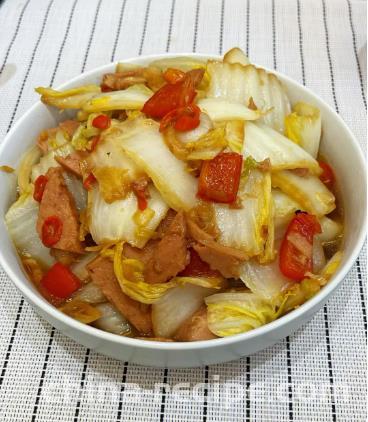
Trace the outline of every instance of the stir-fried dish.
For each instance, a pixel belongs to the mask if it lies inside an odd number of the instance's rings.
[[[151,340],[172,341],[206,340],[246,332],[272,321],[301,305],[323,288],[340,263],[343,226],[340,207],[336,206],[335,176],[331,167],[319,154],[322,124],[320,110],[302,101],[291,105],[286,90],[275,75],[253,65],[240,49],[234,47],[220,60],[201,61],[190,57],[169,58],[155,61],[146,66],[119,63],[115,72],[103,75],[101,85],[87,85],[61,91],[50,88],[36,88],[43,102],[60,110],[60,124],[41,132],[35,145],[24,155],[17,170],[18,196],[4,218],[28,275],[41,294],[62,312],[81,322],[115,334]]]

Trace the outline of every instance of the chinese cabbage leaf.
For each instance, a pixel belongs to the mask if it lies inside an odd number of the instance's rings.
[[[321,170],[317,161],[299,146],[288,139],[275,130],[262,123],[256,124],[247,121],[245,128],[245,136],[243,152],[244,157],[251,156],[257,161],[262,161],[268,158],[271,161],[272,171],[288,169],[306,168],[315,174],[319,174]]]

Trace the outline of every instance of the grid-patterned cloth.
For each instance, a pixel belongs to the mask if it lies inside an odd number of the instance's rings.
[[[309,324],[273,347],[251,356],[230,363],[194,369],[152,369],[117,361],[100,355],[70,340],[39,318],[0,269],[0,421],[7,421],[165,421],[365,421],[365,343],[367,327],[365,298],[366,254],[365,249],[337,293]],[[4,0],[0,5],[0,139],[4,137],[11,125],[38,99],[32,88],[41,85],[57,85],[82,72],[113,60],[151,53],[183,52],[222,53],[233,46],[241,46],[255,63],[277,69],[309,87],[339,112],[365,148],[366,84],[366,2],[358,0],[74,0]]]

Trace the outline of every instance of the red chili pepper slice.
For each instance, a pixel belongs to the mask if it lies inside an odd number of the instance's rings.
[[[51,216],[46,218],[42,226],[42,241],[45,246],[50,247],[56,244],[60,239],[62,235],[63,223],[61,219],[57,216]]]
[[[48,181],[47,177],[43,175],[39,175],[35,181],[35,183],[33,197],[37,202],[41,202],[46,185]]]
[[[91,151],[94,151],[96,148],[100,140],[100,136],[98,135],[91,138],[92,143],[91,144]]]
[[[185,75],[185,72],[181,71],[182,70],[172,68],[168,68],[163,74],[163,77],[166,81],[167,82],[171,84],[174,84],[183,79]]]
[[[148,183],[144,182],[139,183],[139,181],[132,183],[132,189],[134,193],[136,196],[138,204],[138,209],[142,211],[143,211],[147,208],[148,204],[147,198],[148,200],[149,194],[149,193],[147,189],[147,184]]]
[[[173,84],[167,84],[160,88],[143,106],[142,110],[147,116],[155,118],[162,118],[173,110],[186,106],[192,103],[196,95],[195,87],[202,78],[204,71],[203,69],[196,69],[186,73],[182,79]]]
[[[288,226],[280,248],[279,261],[279,267],[281,271],[286,277],[295,281],[300,281],[304,279],[306,272],[312,272],[313,238],[314,234],[321,233],[321,227],[316,217],[316,216],[303,212],[299,211],[291,221]]]
[[[335,178],[334,173],[330,165],[325,162],[319,161],[319,165],[322,169],[322,173],[319,178],[330,190],[332,188],[335,182]]]
[[[109,116],[101,114],[101,115],[96,116],[92,121],[92,126],[99,129],[104,130],[108,128],[111,124],[111,120]]]
[[[173,125],[176,131],[187,131],[192,130],[199,126],[200,122],[200,113],[201,111],[198,106],[194,104],[190,104],[190,105],[173,110],[166,115],[164,117],[161,121],[160,126],[160,132],[164,131],[169,125]]]
[[[83,182],[83,185],[86,190],[91,190],[93,186],[96,182],[97,180],[93,174],[92,171],[86,178]]]
[[[81,287],[81,282],[77,276],[73,274],[69,268],[58,262],[53,265],[47,272],[43,277],[41,281],[41,286],[50,294],[56,297],[65,299],[69,298],[72,294]]]
[[[211,160],[207,160],[203,162],[199,179],[198,188],[198,196],[205,200],[221,203],[233,203],[236,199],[239,186],[243,158],[242,155],[235,153],[221,153]]]

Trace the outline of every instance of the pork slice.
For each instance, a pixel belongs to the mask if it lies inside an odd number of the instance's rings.
[[[59,124],[59,128],[66,132],[69,137],[72,137],[78,128],[80,124],[78,121],[74,120],[65,120]]]
[[[111,90],[120,90],[125,89],[135,84],[143,84],[146,82],[146,78],[142,76],[142,69],[134,69],[136,70],[131,70],[123,72],[108,73],[103,75],[102,84],[103,86],[108,88]]]
[[[56,167],[49,169],[46,175],[48,181],[45,188],[40,205],[37,224],[37,231],[42,240],[42,228],[46,219],[51,216],[57,216],[63,223],[61,239],[52,247],[54,248],[74,253],[85,253],[79,238],[79,230],[80,226],[78,214],[74,200],[66,185],[63,177],[62,168]]]
[[[198,227],[199,226],[187,217],[187,222],[189,234],[194,240],[193,248],[198,254],[202,260],[208,263],[211,269],[219,271],[225,278],[239,278],[239,267],[243,261],[249,258],[245,253],[235,248],[224,246],[217,242],[208,234]]]
[[[146,264],[144,273],[145,281],[149,283],[163,283],[175,276],[186,267],[189,262],[190,257],[187,249],[188,243],[186,238],[187,230],[185,218],[183,212],[179,212],[172,221],[168,229],[154,249],[152,257]]]
[[[123,254],[126,258],[131,259],[135,259],[141,261],[145,266],[152,259],[154,251],[159,241],[157,240],[149,240],[146,244],[142,249],[137,248],[132,246],[127,243],[124,244]]]
[[[230,248],[220,245],[215,242],[212,242],[206,245],[197,243],[193,245],[193,247],[203,261],[207,262],[213,270],[218,270],[224,277],[229,278],[235,278],[239,277],[239,268],[241,264],[245,259],[242,254],[235,250],[229,250]]]
[[[49,137],[55,135],[58,129],[57,127],[53,128],[52,128],[41,131],[37,139],[37,145],[41,150],[43,154],[46,154],[48,151],[48,141]]]
[[[166,214],[165,218],[162,220],[156,230],[156,232],[159,238],[162,238],[169,229],[177,213],[172,209],[170,208]]]
[[[72,120],[65,120],[56,127],[44,130],[40,133],[37,140],[37,144],[44,154],[48,153],[49,147],[49,138],[55,136],[55,135],[59,129],[63,130],[71,138],[79,126],[79,122]]]
[[[174,336],[175,340],[180,341],[193,341],[208,340],[218,338],[209,330],[207,320],[207,309],[205,305],[204,305],[182,324]]]
[[[82,176],[81,163],[87,158],[88,154],[88,153],[81,151],[77,151],[65,157],[59,156],[55,156],[55,160],[68,171],[72,173],[81,178],[82,178],[83,174]]]
[[[98,257],[87,265],[87,269],[93,282],[98,285],[106,297],[118,310],[141,334],[146,335],[152,334],[152,326],[150,306],[140,303],[132,299],[122,291],[115,275],[112,261],[107,258],[102,257]]]

